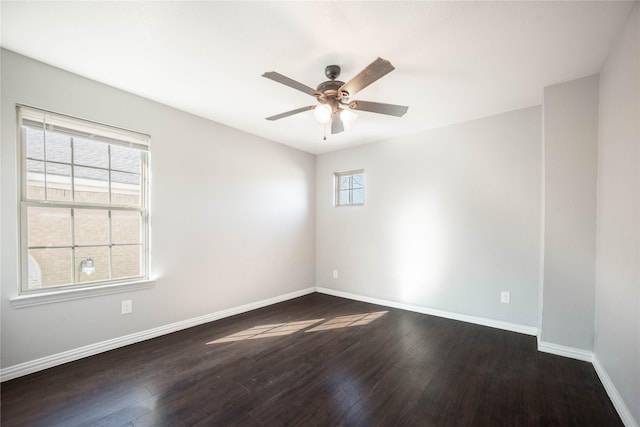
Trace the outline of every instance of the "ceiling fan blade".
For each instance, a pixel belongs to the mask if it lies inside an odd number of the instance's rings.
[[[261,76],[268,78],[277,82],[283,84],[292,88],[308,94],[312,96],[318,96],[319,94],[316,90],[310,87],[296,81],[274,71],[270,72],[266,72]]]
[[[405,106],[391,104],[381,103],[366,101],[354,100],[349,103],[349,108],[354,110],[365,111],[376,113],[401,117],[406,113],[409,107]]]
[[[313,105],[312,105],[310,106],[302,107],[297,109],[285,112],[272,116],[266,118],[266,120],[274,121],[279,119],[293,115],[313,109],[317,106]]]
[[[350,97],[382,77],[395,69],[395,67],[388,61],[381,58],[378,58],[370,64],[357,75],[340,88],[340,92],[347,92]]]
[[[331,134],[335,134],[340,133],[344,131],[344,125],[341,118],[339,114],[334,114],[333,117],[331,124]]]

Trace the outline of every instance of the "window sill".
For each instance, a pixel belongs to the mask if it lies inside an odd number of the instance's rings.
[[[11,298],[10,299],[13,308],[21,308],[33,306],[60,302],[118,293],[134,291],[151,288],[155,285],[156,281],[149,278],[148,280],[136,281],[76,289],[70,289],[21,295]]]

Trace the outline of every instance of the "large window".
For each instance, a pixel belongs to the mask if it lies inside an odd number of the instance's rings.
[[[356,205],[364,204],[364,170],[356,170],[354,171],[340,172],[334,174],[335,186],[335,206]]]
[[[21,145],[21,235],[22,293],[28,293],[142,280],[148,278],[148,214],[147,209],[149,136],[24,106],[18,106],[19,129]]]

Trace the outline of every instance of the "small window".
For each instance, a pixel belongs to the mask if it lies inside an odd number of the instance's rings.
[[[21,249],[22,279],[21,294],[99,285],[148,279],[148,242],[147,182],[149,145],[148,136],[141,134],[28,107],[18,106],[19,130],[21,149]]]
[[[360,205],[364,204],[364,170],[357,170],[353,171],[335,173],[335,206]]]

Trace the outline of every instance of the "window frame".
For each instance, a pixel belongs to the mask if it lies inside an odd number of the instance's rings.
[[[334,172],[334,207],[356,206],[360,206],[364,205],[365,201],[365,182],[364,169],[354,169],[356,170],[351,170],[339,172]],[[354,188],[352,182],[347,190],[348,194],[348,203],[340,203],[340,192],[345,190],[340,190],[340,182],[341,178],[346,177],[351,177],[354,175],[362,175],[362,194],[363,192],[362,202],[353,202],[353,194]]]
[[[150,137],[145,134],[20,104],[16,104],[16,122],[18,150],[18,160],[19,234],[19,256],[20,274],[18,288],[18,297],[11,299],[14,306],[25,306],[108,293],[117,292],[133,284],[136,289],[154,285],[149,279],[150,264],[149,231],[149,183]],[[72,155],[69,161],[71,201],[46,200],[46,178],[42,179],[45,186],[45,200],[29,198],[28,191],[27,144],[26,127],[42,129],[46,133],[51,131],[70,137],[70,146],[73,150],[73,138],[80,138],[100,142],[107,145],[109,163],[107,167],[91,166],[75,163]],[[29,288],[29,266],[28,211],[32,207],[70,209],[70,245],[62,245],[71,249],[71,283],[33,288]],[[108,247],[109,278],[112,274],[112,248],[128,244],[114,244],[111,211],[139,212],[140,216],[140,242],[128,246],[139,245],[139,275],[113,279],[113,278],[83,282],[76,278],[77,261],[75,251],[84,247]],[[121,172],[111,166],[111,149],[114,145],[137,150],[140,154],[140,197],[138,205],[113,203],[111,172]],[[73,237],[74,233],[74,211],[78,209],[94,209],[107,212],[109,233],[107,244],[78,245]],[[108,203],[75,201],[75,185],[74,166],[108,171]],[[41,126],[33,117],[43,116]],[[27,301],[35,296],[39,301]],[[44,166],[47,162],[46,156],[42,161]],[[54,125],[46,122],[49,117]]]

